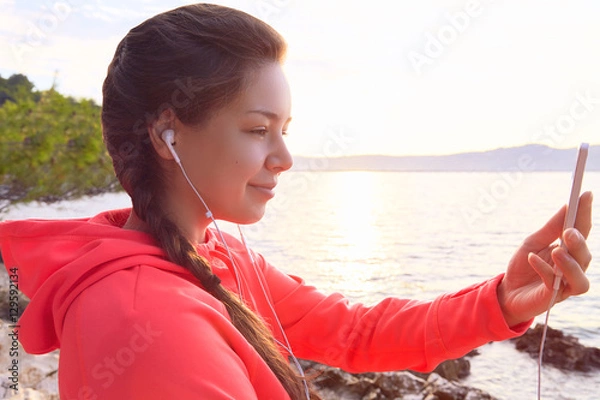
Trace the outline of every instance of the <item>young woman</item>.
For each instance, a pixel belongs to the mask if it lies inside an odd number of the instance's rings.
[[[350,305],[341,295],[324,295],[298,278],[282,273],[235,238],[209,227],[215,218],[245,225],[260,220],[281,174],[293,165],[284,138],[291,116],[290,91],[281,67],[285,51],[284,40],[268,25],[240,11],[213,5],[190,5],[160,14],[133,28],[119,44],[103,86],[102,130],[118,179],[131,198],[133,209],[108,211],[88,219],[53,221],[17,221],[0,224],[0,244],[7,268],[18,272],[20,287],[32,300],[20,321],[19,339],[29,353],[44,353],[60,347],[59,383],[61,399],[296,399],[317,398],[293,364],[296,357],[310,359],[352,371],[430,370],[445,359],[459,357],[488,341],[511,338],[525,332],[534,317],[546,310],[552,297],[553,265],[565,273],[558,300],[587,291],[589,283],[584,273],[591,259],[585,240],[591,225],[591,193],[582,195],[576,227],[563,233],[566,249],[551,245],[561,234],[565,210],[561,209],[544,227],[526,239],[509,263],[506,273],[431,302],[389,298],[372,307]]]

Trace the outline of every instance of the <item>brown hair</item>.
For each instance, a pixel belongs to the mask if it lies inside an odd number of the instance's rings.
[[[269,63],[282,63],[287,46],[281,36],[267,24],[241,11],[211,4],[196,4],[177,8],[149,19],[131,30],[118,45],[103,85],[102,123],[104,140],[111,156],[117,177],[131,198],[134,212],[143,220],[164,250],[170,260],[190,270],[206,290],[225,305],[233,323],[269,366],[292,399],[305,399],[303,382],[278,350],[272,334],[262,320],[221,284],[219,279],[174,222],[164,215],[162,196],[165,178],[149,136],[148,126],[155,122],[164,110],[171,109],[184,124],[200,124],[209,119],[212,114],[235,99],[247,83],[249,74],[254,70]],[[311,390],[311,399],[319,399],[318,395]]]

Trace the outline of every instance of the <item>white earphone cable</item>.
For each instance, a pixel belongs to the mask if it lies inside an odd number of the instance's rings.
[[[304,371],[297,358],[293,352],[290,343],[274,308],[270,300],[259,274],[254,257],[249,249],[240,226],[237,225],[241,240],[251,261],[252,266],[266,301],[273,315],[284,340],[285,344],[275,339],[275,342],[288,352],[299,373],[303,383],[307,400],[310,400],[310,393],[306,377]],[[191,181],[186,172],[176,152],[172,146],[172,130],[168,135],[162,136],[166,143],[189,186],[190,186],[195,194],[200,200],[206,210],[206,217],[211,220],[218,234],[220,240],[223,245],[232,264],[233,271],[240,299],[243,302],[242,286],[240,277],[241,273],[238,269],[230,250],[218,225],[213,215],[208,206]]]
[[[538,361],[537,392],[537,399],[541,400],[541,389],[542,373],[543,357],[548,327],[550,313],[551,309],[554,305],[557,299],[558,292],[558,288],[556,282],[560,282],[561,278],[557,275],[555,278],[555,282],[552,297],[545,317],[545,321],[540,342],[540,345]]]
[[[206,217],[210,219],[215,227],[218,234],[221,242],[225,248],[232,263],[233,270],[237,285],[239,295],[241,300],[243,301],[243,296],[241,284],[241,280],[239,276],[238,269],[231,254],[229,247],[226,242],[222,233],[213,215],[208,206],[191,181],[188,176],[186,172],[179,159],[175,159],[180,168],[186,180],[196,195],[200,200],[204,206],[206,210]]]

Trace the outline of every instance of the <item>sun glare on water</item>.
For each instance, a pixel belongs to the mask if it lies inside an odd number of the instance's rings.
[[[377,186],[376,177],[372,174],[361,172],[352,172],[338,175],[335,180],[331,180],[326,198],[332,203],[330,209],[333,229],[327,234],[327,261],[332,267],[331,272],[338,283],[349,289],[364,290],[365,282],[369,281],[377,273],[377,269],[372,267],[380,252],[381,233],[373,223],[376,212],[377,202],[373,200],[376,196]]]

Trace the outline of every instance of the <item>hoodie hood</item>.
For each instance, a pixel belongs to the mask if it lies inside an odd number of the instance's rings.
[[[7,270],[16,268],[19,289],[31,300],[19,321],[19,338],[26,352],[34,354],[46,353],[60,347],[60,340],[65,314],[76,297],[85,289],[114,272],[143,264],[188,276],[189,280],[194,280],[193,275],[185,269],[167,260],[165,253],[151,236],[145,233],[121,228],[129,217],[131,208],[104,212],[92,218],[61,220],[38,220],[38,219],[0,222],[0,248]],[[213,234],[207,229],[207,243],[201,246],[214,247],[216,241]]]

